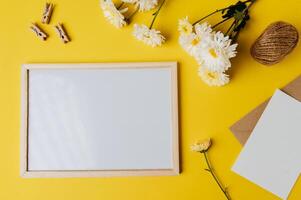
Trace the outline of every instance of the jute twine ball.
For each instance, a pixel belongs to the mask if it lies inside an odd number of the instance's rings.
[[[280,62],[287,55],[293,50],[298,42],[298,38],[299,38],[297,29],[292,25],[288,23],[279,21],[271,24],[265,30],[254,43],[251,48],[251,53],[252,57],[260,63],[266,65],[272,65]]]

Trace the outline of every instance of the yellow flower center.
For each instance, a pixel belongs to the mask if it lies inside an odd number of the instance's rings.
[[[149,34],[145,33],[143,34],[144,38],[149,39],[151,38]]]
[[[185,27],[184,25],[182,29],[185,34],[190,34],[191,33],[191,29],[187,24]]]
[[[195,46],[200,43],[200,40],[202,40],[198,37],[194,38],[191,42],[191,45],[194,46]]]
[[[215,49],[212,48],[210,49],[209,50],[210,55],[214,58],[217,58],[218,56],[215,50]]]
[[[183,32],[185,33],[189,33],[187,32],[189,31],[187,26],[184,26],[183,28]]]
[[[216,73],[212,72],[208,72],[208,74],[207,74],[209,78],[214,79],[216,79],[217,78]]]

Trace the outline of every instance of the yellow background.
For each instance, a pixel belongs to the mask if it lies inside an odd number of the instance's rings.
[[[241,33],[239,40],[238,56],[233,60],[233,67],[230,72],[232,81],[229,85],[219,88],[211,88],[205,85],[197,76],[197,63],[178,46],[177,20],[187,15],[194,21],[215,9],[224,7],[235,1],[222,0],[169,0],[163,8],[155,24],[155,28],[160,29],[167,38],[166,44],[159,48],[151,48],[135,40],[131,34],[133,23],[128,27],[120,30],[116,29],[106,22],[100,9],[98,0],[52,0],[56,5],[50,25],[41,26],[50,36],[46,42],[39,40],[29,29],[30,22],[40,21],[41,15],[45,1],[29,0],[1,0],[0,7],[0,95],[0,200],[40,200],[80,200],[84,199],[95,200],[118,200],[122,199],[135,200],[165,200],[169,199],[178,200],[197,199],[216,200],[225,198],[211,178],[203,169],[205,165],[199,154],[191,152],[189,148],[190,144],[196,140],[211,137],[214,141],[214,145],[208,154],[222,182],[229,187],[229,191],[234,200],[273,200],[277,197],[233,173],[230,169],[241,149],[240,145],[228,129],[228,127],[271,95],[276,88],[283,86],[301,73],[301,50],[299,46],[281,63],[272,67],[266,67],[259,64],[250,57],[249,50],[251,44],[267,25],[279,19],[292,23],[301,31],[301,20],[300,16],[301,0],[259,0],[251,10],[251,19],[246,27]],[[19,174],[20,83],[20,67],[22,63],[40,62],[110,62],[145,61],[171,61],[175,60],[179,62],[179,70],[181,157],[182,172],[180,176],[170,177],[91,178],[47,179],[20,179]],[[71,43],[65,45],[58,38],[52,27],[57,22],[63,22],[72,39]],[[140,13],[134,18],[134,22],[150,24],[151,12],[148,13]],[[293,190],[290,199],[295,200],[301,199],[301,181],[299,181]],[[217,22],[213,17],[210,22]]]

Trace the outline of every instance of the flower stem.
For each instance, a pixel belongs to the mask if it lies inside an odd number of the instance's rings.
[[[225,35],[226,35],[230,36],[228,34],[230,31],[233,32],[231,31],[233,27],[236,23],[236,20],[233,21],[233,22],[226,32]]]
[[[153,14],[154,16],[154,17],[149,28],[150,29],[152,29],[154,23],[162,7],[165,2],[165,0],[163,0],[157,11]]]
[[[227,199],[227,200],[231,200],[231,199],[228,193],[227,192],[226,188],[225,190],[224,188],[218,179],[214,172],[212,167],[211,166],[206,152],[202,152],[204,156],[208,169],[205,169],[211,174],[215,181],[218,185],[219,187],[222,191]]]
[[[229,17],[219,22],[213,26],[212,25],[212,29],[216,28],[216,27],[230,19],[232,18]]]
[[[236,42],[237,39],[240,32],[240,29],[239,31],[235,31],[238,26],[243,22],[244,18],[244,17],[250,8],[255,2],[257,0],[247,0],[242,3],[251,3],[241,12],[245,15],[240,19],[236,19],[233,23],[228,30],[226,34],[227,35],[232,39],[232,42]]]
[[[230,6],[222,9],[215,10],[214,12],[213,12],[207,15],[193,23],[193,26],[205,19],[219,12],[225,11],[225,10],[229,9]],[[242,3],[247,3],[251,2],[249,6],[249,7],[257,0],[247,0]]]
[[[128,21],[138,12],[139,8],[139,5],[134,12],[129,16],[126,18],[126,21]]]
[[[118,11],[124,4],[124,2],[122,2],[117,8]]]
[[[217,13],[225,10],[229,8],[228,7],[226,8],[216,10],[213,12],[205,16],[193,23],[193,26],[205,19]]]

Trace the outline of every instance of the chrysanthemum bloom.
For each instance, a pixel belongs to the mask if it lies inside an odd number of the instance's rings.
[[[231,67],[230,58],[235,57],[237,44],[231,44],[231,39],[227,36],[220,32],[213,32],[211,26],[207,23],[197,23],[193,28],[193,25],[189,23],[187,16],[186,18],[179,20],[179,27],[178,27],[180,34],[179,43],[182,47],[187,53],[195,58],[198,63],[200,67],[199,71],[199,75],[203,81],[207,84],[211,86],[222,86],[229,83],[229,78],[225,71]]]
[[[202,141],[199,141],[192,145],[191,146],[191,150],[196,152],[200,152],[202,153],[208,151],[208,150],[210,147],[212,143],[211,144],[211,140],[210,138]]]
[[[186,52],[188,53],[192,56],[196,58],[200,57],[203,50],[212,39],[212,30],[209,24],[205,23],[201,24],[199,24],[195,25],[194,30],[195,28],[195,32],[188,33],[188,30],[186,33],[182,31],[182,32],[179,38],[179,43]],[[185,19],[181,21],[179,21],[179,30],[184,29],[189,29],[189,25],[188,24],[184,25],[184,23],[189,23],[188,21],[184,22]],[[191,27],[193,26],[190,23]]]
[[[198,61],[201,61],[200,65],[205,66],[208,70],[218,72],[224,72],[231,67],[230,57],[231,58],[236,56],[236,50],[237,44],[232,44],[231,46],[231,40],[228,36],[224,36],[224,34],[220,32],[216,32],[218,33],[213,33],[213,39],[207,42],[205,47],[200,52],[200,58],[202,58]]]
[[[133,34],[138,40],[143,42],[148,45],[154,47],[160,46],[164,43],[165,39],[164,36],[162,36],[160,31],[153,29],[149,29],[146,25],[140,24],[142,25],[136,24],[134,24],[134,29]]]
[[[205,159],[207,166],[207,167],[205,170],[211,174],[218,185],[219,187],[222,191],[227,199],[229,200],[231,199],[227,191],[223,186],[216,175],[209,161],[209,159],[207,155],[207,151],[208,151],[212,144],[211,140],[210,138],[205,140],[196,142],[196,143],[191,146],[191,150],[197,152],[202,153]]]
[[[158,0],[122,0],[122,2],[133,4],[135,4],[136,8],[140,10],[139,11],[143,12],[152,10],[153,9],[158,5]]]
[[[223,72],[219,72],[213,71],[208,70],[206,67],[200,67],[198,73],[201,78],[207,85],[212,86],[223,86],[229,83],[229,76]]]
[[[125,16],[124,18],[123,13],[127,11],[128,9],[129,8],[124,8],[121,10],[119,10],[117,9],[112,1],[113,0],[101,0],[100,4],[103,11],[103,13],[106,19],[113,25],[118,28],[120,28],[126,25]]]
[[[192,33],[193,29],[193,28],[192,24],[188,21],[188,17],[187,16],[184,18],[179,20],[178,31],[179,29],[180,34],[183,34],[188,35]]]
[[[155,8],[158,4],[158,0],[138,0],[136,4],[139,8],[139,11],[145,12],[143,11],[149,11]]]

